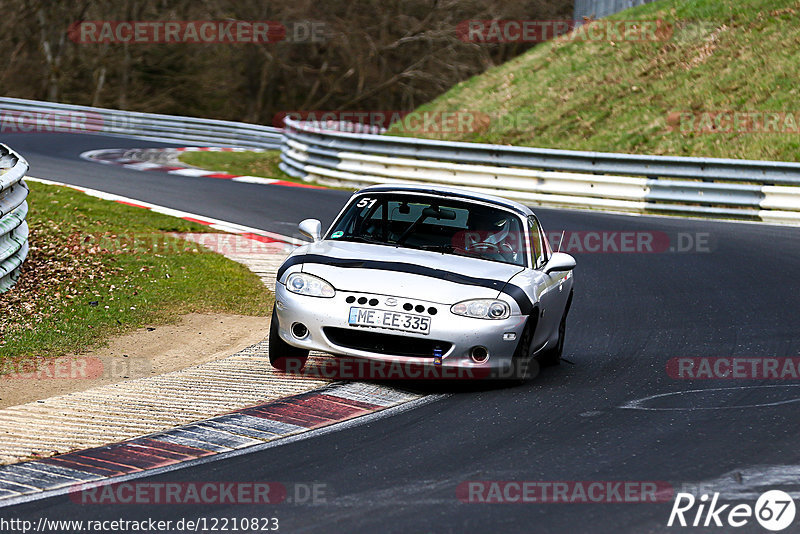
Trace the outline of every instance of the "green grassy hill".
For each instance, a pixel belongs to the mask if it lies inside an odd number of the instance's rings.
[[[664,20],[671,25],[671,35],[658,42],[562,41],[543,43],[521,56],[458,85],[417,111],[482,111],[491,118],[474,131],[427,135],[419,131],[393,132],[412,136],[554,148],[673,155],[725,157],[797,161],[800,157],[800,2],[784,0],[662,0],[614,15],[613,20]],[[692,117],[703,117],[703,113],[730,110],[744,112],[790,112],[790,116],[771,114],[771,133],[730,132],[726,133],[699,133],[680,121],[680,113],[693,113]]]

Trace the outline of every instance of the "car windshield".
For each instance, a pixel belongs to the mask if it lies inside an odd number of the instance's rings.
[[[478,258],[522,266],[526,264],[524,231],[521,219],[510,211],[482,204],[430,196],[396,193],[378,193],[356,196],[328,234],[327,239],[361,242],[431,251]]]

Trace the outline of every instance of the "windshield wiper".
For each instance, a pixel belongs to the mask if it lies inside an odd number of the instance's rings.
[[[376,239],[370,237],[355,235],[350,236],[345,236],[341,239],[344,240],[358,242],[383,245],[388,245],[392,246],[394,244],[385,241]]]
[[[454,246],[450,244],[429,244],[413,245],[409,245],[405,244],[406,247],[412,248],[429,251],[439,252],[446,253],[454,251]]]

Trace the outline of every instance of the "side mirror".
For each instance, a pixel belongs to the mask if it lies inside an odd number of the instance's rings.
[[[322,240],[321,239],[321,232],[322,230],[320,221],[316,219],[306,219],[299,223],[298,228],[300,233],[310,238],[315,242]]]
[[[567,253],[554,252],[545,266],[544,272],[547,273],[563,271],[569,271],[575,268],[576,262],[574,258]]]

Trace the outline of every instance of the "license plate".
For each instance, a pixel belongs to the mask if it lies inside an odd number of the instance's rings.
[[[349,324],[353,326],[367,326],[391,329],[424,334],[428,334],[430,330],[431,318],[426,316],[385,310],[355,307],[351,307],[349,314]]]

